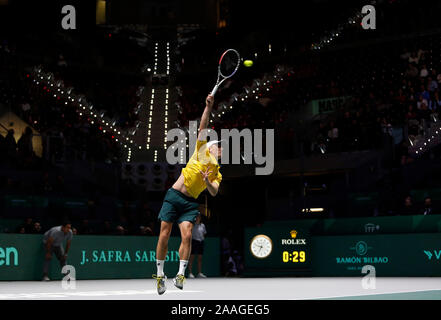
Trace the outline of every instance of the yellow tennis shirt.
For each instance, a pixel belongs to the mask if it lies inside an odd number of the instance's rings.
[[[205,172],[209,167],[209,171],[212,171],[208,178],[210,182],[216,181],[220,185],[222,180],[222,176],[219,170],[220,167],[218,163],[216,158],[210,153],[207,147],[207,140],[203,141],[197,140],[196,148],[192,156],[186,166],[182,171],[184,178],[184,183],[189,194],[196,199],[197,199],[201,192],[206,189],[206,185],[200,172],[200,171]]]

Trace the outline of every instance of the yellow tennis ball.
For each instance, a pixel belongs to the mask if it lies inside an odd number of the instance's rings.
[[[245,60],[243,63],[245,67],[249,67],[253,66],[253,61],[251,60]]]

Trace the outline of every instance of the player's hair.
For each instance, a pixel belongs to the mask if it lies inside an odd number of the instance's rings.
[[[72,223],[68,220],[64,220],[61,225],[64,227],[69,224],[70,224]]]

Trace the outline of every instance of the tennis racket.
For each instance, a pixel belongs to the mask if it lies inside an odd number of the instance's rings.
[[[221,84],[227,79],[232,77],[237,71],[239,67],[240,63],[240,55],[236,50],[232,49],[227,49],[222,55],[219,61],[217,82],[211,93],[211,96],[214,96],[218,89]]]

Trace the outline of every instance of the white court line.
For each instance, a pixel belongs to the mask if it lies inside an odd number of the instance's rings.
[[[72,292],[32,293],[3,294],[0,294],[0,299],[17,299],[26,298],[30,299],[49,298],[65,298],[73,296],[81,296],[85,297],[96,296],[107,296],[130,295],[150,295],[157,294],[157,290],[119,290],[117,291],[94,291]],[[204,291],[188,290],[183,291],[179,290],[168,290],[167,293],[183,293],[181,292],[190,293],[199,293]]]
[[[347,295],[337,296],[317,297],[311,298],[297,298],[300,300],[321,299],[344,298],[359,297],[369,296],[382,295],[394,294],[409,293],[421,292],[430,291],[441,291],[441,288],[437,288],[435,289],[423,289],[407,291],[387,292],[376,293],[362,294]]]

